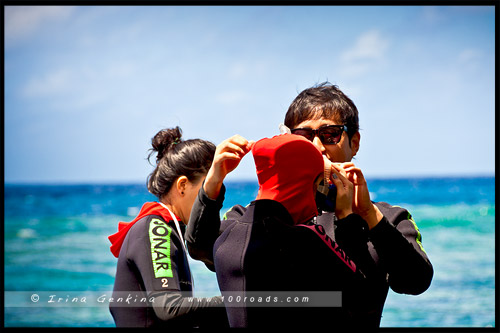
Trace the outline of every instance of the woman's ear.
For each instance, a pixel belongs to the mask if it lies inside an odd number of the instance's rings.
[[[183,196],[186,190],[188,182],[189,182],[188,178],[185,176],[181,176],[177,179],[176,184],[176,188],[178,192],[181,196]]]

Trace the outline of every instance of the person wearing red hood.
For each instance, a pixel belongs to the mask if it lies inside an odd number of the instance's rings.
[[[208,267],[215,270],[226,307],[230,327],[258,328],[313,328],[333,326],[337,328],[362,327],[362,322],[356,322],[357,305],[351,291],[365,288],[365,275],[333,240],[325,236],[324,229],[313,224],[318,212],[315,198],[318,185],[325,177],[325,164],[321,153],[310,141],[298,135],[284,134],[252,143],[239,136],[228,139],[218,146],[212,166],[194,204],[186,235],[191,254],[196,256],[196,244],[192,242],[197,237],[190,232],[211,232],[207,229],[199,231],[201,227],[219,223],[220,229],[213,247],[213,256],[203,256]],[[217,175],[225,175],[236,167],[241,159],[251,148],[258,175],[259,189],[256,199],[246,207],[236,205],[226,213],[222,222],[218,218],[224,195],[213,201],[208,195],[223,180]],[[354,222],[361,217],[352,213],[352,184],[334,169],[330,180],[339,188],[337,200],[343,218]],[[339,304],[285,306],[281,303],[295,296],[295,292],[304,292],[306,297],[310,297],[312,292],[323,292],[342,291]],[[258,299],[271,301],[263,304]],[[196,224],[196,230],[189,228]]]
[[[367,183],[360,168],[352,162],[360,148],[359,114],[355,104],[336,86],[327,81],[304,90],[298,94],[287,110],[282,128],[287,132],[304,137],[315,145],[327,160],[331,162],[332,170],[342,175],[351,182],[354,190],[351,210],[362,218],[355,221],[341,217],[343,209],[339,205],[339,188],[337,183],[337,200],[330,199],[336,193],[333,187],[328,193],[329,200],[320,197],[319,203],[321,210],[315,222],[324,229],[326,235],[337,243],[367,274],[369,289],[361,291],[354,297],[365,307],[358,315],[358,321],[365,323],[371,329],[379,329],[385,301],[390,287],[395,293],[417,295],[426,291],[430,286],[433,276],[433,266],[423,247],[422,236],[416,223],[407,209],[384,202],[375,202],[371,200]],[[218,159],[216,154],[213,167],[214,172],[210,171],[198,197],[204,207],[204,212],[216,211],[223,201],[225,189],[222,183],[225,176],[237,165],[237,161],[243,157],[249,143],[243,137],[235,136],[225,145],[227,160],[221,163],[215,163]],[[193,258],[203,261],[209,268],[213,266],[213,245],[218,236],[219,224],[209,222],[217,219],[204,219],[192,218],[188,225],[186,237],[188,248]],[[370,254],[366,257],[366,248]]]
[[[196,327],[227,327],[227,319],[221,297],[203,298],[192,298],[193,283],[183,237],[186,223],[189,219],[192,204],[212,162],[216,146],[210,142],[198,139],[182,141],[180,127],[159,131],[152,140],[152,151],[149,157],[156,152],[156,168],[148,178],[148,190],[160,200],[156,202],[148,202],[143,205],[137,217],[131,222],[120,222],[118,232],[108,237],[111,243],[110,251],[118,260],[110,311],[117,327],[163,327],[185,329],[192,329]]]

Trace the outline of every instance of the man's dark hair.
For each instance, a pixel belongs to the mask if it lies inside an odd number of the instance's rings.
[[[312,119],[329,118],[347,126],[349,139],[351,139],[354,134],[359,131],[359,124],[358,111],[355,105],[350,98],[345,95],[337,86],[328,82],[324,82],[304,90],[293,100],[285,116],[284,124],[292,130],[303,121]]]

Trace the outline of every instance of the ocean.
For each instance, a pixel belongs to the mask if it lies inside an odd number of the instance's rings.
[[[132,221],[144,202],[156,200],[147,190],[145,184],[23,185],[5,184],[4,189],[4,327],[113,327],[114,323],[108,309],[116,268],[116,260],[109,250],[108,236],[117,230],[118,221]],[[434,267],[434,277],[430,288],[423,294],[415,296],[397,294],[390,290],[381,321],[381,327],[495,327],[495,177],[443,178],[367,179],[372,200],[387,202],[407,208],[416,222],[422,235],[422,243]],[[231,182],[226,184],[227,190],[223,212],[235,204],[246,204],[255,198],[258,184],[251,182]],[[195,295],[211,296],[219,294],[215,276],[201,262],[190,260],[196,287]]]

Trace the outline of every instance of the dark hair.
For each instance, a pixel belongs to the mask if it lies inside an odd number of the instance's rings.
[[[179,127],[168,129],[164,129],[158,132],[152,139],[152,148],[147,160],[156,152],[156,168],[148,177],[147,183],[149,192],[159,198],[168,193],[176,179],[181,176],[186,176],[192,182],[196,182],[202,175],[206,175],[212,163],[216,148],[214,144],[208,141],[199,139],[181,140],[182,132]]]
[[[338,122],[347,126],[349,139],[359,130],[359,124],[358,111],[354,103],[336,86],[328,82],[324,82],[304,90],[293,100],[285,116],[284,124],[291,129],[295,128],[300,123],[306,120],[312,119],[329,118],[334,119]]]

